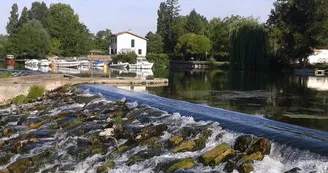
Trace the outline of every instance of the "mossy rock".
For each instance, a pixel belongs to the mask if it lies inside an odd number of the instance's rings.
[[[244,162],[256,160],[262,161],[264,159],[264,155],[260,152],[257,152],[250,155],[247,155],[243,157],[241,157],[243,158],[239,161]]]
[[[199,157],[199,161],[205,165],[210,165],[211,162],[216,158],[222,154],[226,151],[232,149],[230,145],[226,143],[223,143],[219,145],[211,150],[208,151]]]
[[[111,161],[107,162],[107,163],[103,165],[98,167],[97,169],[97,173],[102,173],[107,172],[108,169],[111,169],[115,167],[115,163],[112,161]]]
[[[9,163],[11,158],[14,154],[10,152],[7,152],[4,156],[0,157],[0,165],[5,165]]]
[[[243,136],[239,136],[236,140],[234,145],[234,149],[239,151],[241,152],[245,152],[250,146],[256,138],[254,136],[250,135],[241,135]]]
[[[178,152],[194,151],[194,150],[196,147],[196,143],[193,141],[183,141],[180,145],[173,149],[173,152],[177,153]]]
[[[10,128],[4,128],[2,131],[2,135],[8,137],[17,132],[15,131],[17,130]]]
[[[10,171],[9,172],[21,173],[19,172],[26,172],[29,168],[33,166],[33,162],[31,160],[27,159],[22,159],[20,160],[19,160],[13,163],[6,168]]]
[[[123,153],[128,150],[130,149],[130,147],[125,145],[124,146],[120,146],[118,150],[118,152]]]
[[[4,170],[0,170],[0,173],[9,173],[11,172],[7,169],[2,169]]]
[[[268,139],[264,138],[258,138],[246,151],[247,154],[251,154],[253,153],[260,152],[264,155],[266,155],[270,154],[271,147],[271,143]]]
[[[254,170],[254,166],[253,166],[252,162],[246,162],[244,163],[239,166],[238,165],[237,171],[238,169],[239,173],[249,173],[253,171]]]
[[[229,149],[223,152],[223,153],[219,155],[210,162],[210,166],[215,166],[220,164],[231,158],[235,155],[235,151],[233,149]]]
[[[178,170],[183,169],[190,169],[196,166],[196,164],[193,159],[189,158],[188,159],[184,159],[180,160],[169,167],[165,172],[167,173],[171,173]]]
[[[147,146],[152,146],[156,145],[156,143],[161,139],[158,137],[152,137],[150,138],[140,142],[139,144],[142,146],[149,145]]]
[[[141,156],[137,155],[132,156],[130,159],[129,157],[128,164],[128,165],[132,165],[135,164],[135,163],[143,160]]]
[[[160,149],[151,149],[149,150],[144,150],[140,151],[136,154],[131,157],[130,158],[128,161],[128,165],[132,165],[136,163],[137,162],[139,162],[145,160],[150,159],[156,156],[160,156],[162,152],[162,150]]]
[[[105,152],[103,148],[94,148],[91,150],[91,154],[94,154],[92,155],[97,154],[105,154]]]
[[[175,146],[179,145],[184,139],[182,136],[175,136],[171,138],[170,137],[169,142]]]
[[[29,129],[37,129],[41,127],[42,125],[43,127],[44,122],[37,122],[39,123],[34,123],[29,125]]]

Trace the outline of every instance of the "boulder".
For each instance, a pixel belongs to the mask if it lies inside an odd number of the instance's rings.
[[[11,158],[14,154],[9,152],[6,153],[2,156],[0,158],[0,165],[5,165],[9,163]]]
[[[251,154],[253,153],[260,152],[264,155],[266,155],[270,154],[271,146],[271,144],[269,140],[265,138],[258,138],[246,151],[247,154]]]
[[[194,151],[194,150],[196,147],[196,143],[193,141],[183,141],[180,145],[173,149],[173,152],[176,152],[174,153],[179,152]]]
[[[258,151],[258,152],[250,154],[251,155],[247,155],[241,158],[240,161],[243,162],[258,160],[261,161],[263,160],[264,156],[261,152]]]
[[[196,165],[193,159],[189,158],[187,159],[183,159],[176,162],[169,167],[165,172],[167,173],[171,173],[177,170],[184,169],[190,169],[196,166]]]
[[[9,172],[13,172],[17,173],[22,172],[26,172],[29,168],[33,166],[33,162],[28,159],[23,159],[19,160],[9,165],[7,168],[9,171]]]
[[[179,145],[183,140],[184,138],[181,136],[175,136],[171,138],[170,137],[169,142],[175,146]]]
[[[156,126],[152,124],[148,126],[141,129],[141,130],[138,134],[137,138],[136,139],[137,141],[141,141],[155,136],[160,136],[164,134],[162,133],[168,129],[167,125],[162,124],[158,125],[156,125]]]
[[[239,173],[249,173],[253,171],[254,169],[253,164],[250,162],[246,162],[244,163],[239,166],[238,165],[237,171],[238,169]]]
[[[163,152],[159,149],[152,149],[150,150],[144,150],[140,151],[136,154],[131,157],[130,158],[128,161],[128,165],[130,166],[136,163],[137,162],[143,161],[151,158],[157,156],[158,156]]]
[[[45,122],[40,122],[36,123],[33,123],[29,125],[29,129],[37,129],[41,127],[44,123]]]
[[[233,149],[229,149],[223,152],[223,153],[219,155],[210,162],[210,166],[214,166],[218,165],[223,162],[234,156],[235,152]]]
[[[15,129],[8,128],[4,128],[2,131],[2,135],[8,137],[17,132],[16,131]]]
[[[211,150],[208,151],[199,157],[199,161],[205,165],[210,165],[211,162],[216,158],[228,150],[232,149],[230,145],[226,143],[223,143],[219,145]]]
[[[97,173],[102,173],[107,172],[108,169],[111,169],[115,167],[115,163],[112,161],[111,161],[107,162],[107,163],[103,165],[98,167],[97,169]]]
[[[241,135],[243,136],[239,136],[236,140],[234,145],[234,149],[239,151],[241,152],[245,152],[253,142],[255,139],[255,137],[251,135]]]

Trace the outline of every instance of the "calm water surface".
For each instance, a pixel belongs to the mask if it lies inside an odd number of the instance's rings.
[[[164,97],[192,102],[193,103],[207,105],[234,111],[241,112],[257,116],[262,116],[266,118],[288,123],[321,130],[328,131],[328,77],[313,77],[286,75],[276,75],[260,73],[245,73],[216,70],[208,71],[182,71],[163,69],[156,69],[152,71],[120,71],[108,69],[79,70],[75,69],[65,70],[67,72],[84,76],[115,77],[132,77],[149,76],[169,78],[169,85],[164,87],[134,87],[133,90],[147,92]],[[15,69],[24,69],[24,64],[20,63],[16,63]],[[0,62],[0,68],[5,68],[7,67]]]

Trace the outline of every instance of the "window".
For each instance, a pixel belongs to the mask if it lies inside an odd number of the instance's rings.
[[[141,55],[142,53],[142,49],[138,49],[138,54]]]
[[[131,47],[134,48],[135,46],[135,40],[133,38],[131,41]]]

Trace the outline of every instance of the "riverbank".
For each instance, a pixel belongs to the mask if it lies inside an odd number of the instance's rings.
[[[32,86],[41,86],[45,88],[45,90],[49,91],[60,87],[64,85],[87,84],[87,83],[92,84],[108,84],[114,86],[145,86],[149,87],[154,86],[168,86],[168,79],[160,78],[149,79],[127,78],[98,78],[92,77],[84,78],[80,77],[70,76],[59,74],[35,74],[37,75],[32,75],[16,77],[12,77],[4,79],[0,79],[0,103],[5,102],[5,101],[22,94],[26,95]]]
[[[0,110],[1,125],[0,142],[0,172],[100,172],[160,172],[168,173],[185,171],[192,172],[211,172],[215,171],[226,172],[238,171],[243,173],[284,172],[291,170],[322,173],[326,171],[325,163],[321,157],[308,152],[298,151],[288,147],[277,144],[264,138],[232,132],[221,127],[218,122],[208,121],[196,121],[190,117],[184,117],[177,113],[171,114],[146,105],[141,105],[135,102],[131,102],[107,100],[104,96],[90,93],[89,91],[72,87],[59,89],[45,94],[45,96],[28,104],[12,105]]]

